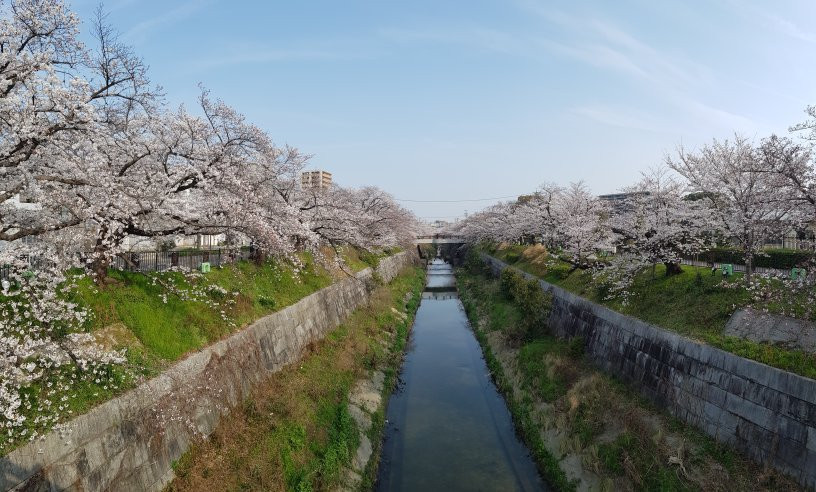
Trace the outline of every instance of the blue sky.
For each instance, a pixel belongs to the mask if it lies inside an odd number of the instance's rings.
[[[314,155],[311,166],[331,171],[341,185],[376,185],[403,199],[430,200],[500,197],[528,192],[544,181],[564,183],[583,179],[598,193],[610,193],[637,180],[640,171],[657,164],[681,142],[690,147],[737,132],[759,138],[803,120],[804,106],[816,103],[816,2],[734,0],[549,2],[532,0],[392,1],[319,1],[119,0],[104,3],[111,22],[151,67],[151,79],[163,86],[171,104],[194,104],[199,82],[271,134],[277,143],[288,143]],[[422,217],[451,217],[489,205],[489,201],[457,203],[404,203]],[[71,4],[82,19],[90,19],[97,2],[77,0]]]

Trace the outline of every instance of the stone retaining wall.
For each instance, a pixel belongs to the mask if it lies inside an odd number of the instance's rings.
[[[772,343],[789,349],[802,350],[816,354],[816,323],[812,322],[764,312],[750,308],[743,308],[735,312],[728,321],[724,329],[725,335],[748,339],[757,342]]]
[[[320,339],[337,326],[356,308],[367,302],[373,270],[367,269],[353,277],[337,282],[280,311],[260,319],[241,331],[182,360],[159,376],[71,421],[68,434],[63,437],[56,432],[16,450],[0,460],[0,490],[118,490],[160,490],[173,479],[172,464],[185,452],[196,437],[207,436],[214,430],[220,417],[248,396],[253,385],[284,366],[298,360],[307,345]],[[413,255],[404,252],[381,260],[376,273],[385,281],[391,281],[401,269],[412,261]]]
[[[758,461],[787,473],[809,488],[816,488],[816,381],[768,366],[692,340],[601,306],[544,281],[540,281],[542,288],[553,293],[553,306],[548,325],[561,337],[584,337],[587,356],[602,369],[635,385],[642,393],[680,419],[701,429],[718,440],[731,445]],[[495,274],[506,268],[506,264],[488,255],[482,256]]]

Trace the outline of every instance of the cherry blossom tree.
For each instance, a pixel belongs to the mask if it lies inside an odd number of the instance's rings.
[[[804,246],[813,248],[812,228],[816,221],[816,165],[814,161],[813,147],[816,143],[816,107],[810,106],[805,110],[810,119],[790,128],[805,142],[798,142],[788,138],[774,135],[762,140],[757,150],[758,154],[757,170],[778,178],[778,195],[788,201],[792,209],[789,215],[792,231],[809,233]],[[805,274],[794,277],[786,274],[770,274],[755,276],[748,289],[754,309],[767,311],[769,306],[773,304],[775,310],[786,316],[811,319],[816,308],[816,258],[812,257],[799,266],[805,268]]]
[[[711,213],[702,201],[688,200],[685,194],[685,186],[673,177],[667,168],[659,167],[644,173],[638,183],[624,189],[623,198],[610,207],[609,223],[616,252],[603,262],[598,262],[592,272],[595,283],[606,288],[608,298],[616,298],[627,304],[631,292],[630,288],[636,277],[649,267],[654,277],[656,264],[665,264],[667,276],[680,273],[682,258],[701,252],[710,247],[717,224],[711,220]]]
[[[301,196],[301,209],[304,214],[304,223],[320,242],[336,248],[341,245],[349,245],[368,250],[384,248],[409,242],[415,234],[417,229],[416,221],[412,214],[399,205],[390,195],[375,187],[366,187],[359,189],[345,189],[338,186],[327,190],[317,189],[307,190]]]
[[[628,254],[629,262],[644,265],[665,264],[667,275],[681,273],[680,263],[682,259],[699,253],[712,246],[712,241],[718,227],[704,201],[687,199],[685,185],[673,177],[668,168],[658,167],[645,172],[638,183],[624,189],[625,198],[610,217],[610,227],[615,236],[617,255]]]
[[[521,196],[517,201],[508,203],[506,207],[508,216],[505,223],[505,235],[508,239],[521,244],[530,244],[536,242],[540,236],[543,229],[541,212],[540,207],[540,200],[539,195],[535,194]]]
[[[559,250],[561,259],[571,264],[574,269],[588,269],[597,265],[597,253],[602,250],[610,250],[612,246],[611,241],[611,235],[607,220],[609,212],[606,205],[596,196],[589,189],[584,182],[576,182],[571,184],[562,191],[554,194],[551,207],[551,223],[554,229],[548,232],[552,242]]]
[[[539,231],[541,241],[547,248],[552,249],[559,247],[558,242],[560,237],[559,230],[559,219],[558,215],[559,209],[556,199],[564,193],[564,188],[554,183],[544,183],[536,190],[532,204],[536,208],[537,221],[536,226]]]
[[[299,174],[308,162],[308,156],[291,147],[281,148],[268,144],[263,146],[263,151],[256,154],[253,159],[237,163],[238,170],[224,175],[216,193],[212,193],[208,199],[218,201],[212,203],[212,208],[218,212],[213,214],[227,231],[237,232],[248,238],[256,248],[266,254],[293,259],[296,251],[308,249],[314,250],[318,241],[304,223],[302,210],[297,199],[301,192],[298,187]]]
[[[499,203],[471,215],[456,225],[454,233],[462,236],[472,243],[476,243],[484,241],[495,242],[514,241],[518,239],[518,230],[512,230],[511,224],[514,218],[512,214],[512,207],[507,203]]]
[[[799,136],[807,141],[812,142],[816,145],[816,105],[810,105],[805,108],[805,112],[807,116],[806,120],[790,127],[789,131],[799,134]]]
[[[471,242],[488,241],[499,242],[503,241],[522,242],[527,239],[541,241],[562,260],[571,264],[574,269],[591,269],[598,263],[597,252],[611,249],[611,232],[607,223],[608,211],[604,203],[591,193],[583,182],[576,182],[565,188],[550,184],[544,185],[536,192],[516,202],[497,204],[469,217],[457,226],[456,232],[464,236]]]
[[[145,64],[108,26],[100,9],[93,24],[94,45],[90,50],[77,40],[79,21],[60,0],[15,0],[0,4],[0,237],[0,262],[9,272],[0,286],[0,431],[12,441],[32,437],[31,427],[52,425],[68,416],[67,403],[74,385],[84,379],[107,389],[113,385],[111,367],[123,363],[123,354],[102,349],[85,330],[89,314],[69,299],[79,277],[68,270],[84,265],[101,285],[113,256],[121,253],[125,239],[133,236],[155,238],[188,234],[229,232],[243,235],[268,254],[293,259],[297,251],[348,244],[369,249],[392,247],[410,239],[417,225],[414,216],[376,188],[349,189],[335,188],[324,194],[298,188],[300,173],[310,158],[292,147],[276,147],[266,132],[247,122],[241,114],[203,91],[193,112],[167,109],[161,90],[150,82]],[[41,405],[38,423],[26,422],[23,409]]]
[[[93,159],[101,164],[105,187],[94,186],[99,193],[92,221],[96,226],[96,236],[92,259],[95,275],[104,276],[110,255],[116,253],[126,236],[159,237],[179,234],[216,233],[236,225],[236,217],[241,215],[235,200],[247,197],[251,187],[242,187],[241,183],[271,169],[280,153],[261,130],[245,122],[243,116],[219,101],[212,101],[204,91],[198,101],[203,117],[191,115],[183,109],[157,117],[129,118],[128,127],[119,132],[103,133],[97,146],[102,155]],[[270,249],[274,242],[267,237]]]
[[[40,264],[36,271],[24,270],[28,265],[17,258],[4,256],[0,252],[0,261],[15,266],[0,288],[0,383],[0,429],[6,442],[37,438],[39,429],[50,427],[70,415],[68,404],[75,395],[75,385],[82,381],[95,383],[107,390],[118,386],[119,380],[110,373],[110,366],[120,364],[126,360],[122,353],[105,349],[97,343],[91,335],[79,329],[88,318],[88,311],[66,300],[61,296],[72,289],[74,278],[66,277],[61,265]],[[33,422],[28,422],[24,411],[37,407],[37,416]],[[57,246],[45,243],[40,247],[53,248]],[[31,391],[38,386],[40,391]]]
[[[813,148],[816,143],[816,122],[809,122],[793,128],[811,128],[811,134],[802,134],[806,144],[798,143],[788,138],[773,135],[763,140],[759,146],[759,171],[777,174],[781,179],[781,184],[785,186],[786,195],[800,211],[804,220],[813,223],[816,219],[816,163]]]
[[[743,250],[746,269],[746,281],[750,283],[754,257],[760,254],[766,240],[783,234],[796,224],[795,209],[785,192],[786,186],[780,181],[779,176],[762,168],[762,158],[748,139],[737,135],[733,140],[714,141],[695,152],[690,152],[680,146],[676,156],[667,158],[667,165],[684,177],[693,191],[708,203],[726,236]]]
[[[11,198],[21,193],[25,199],[38,202],[40,185],[49,183],[55,177],[52,168],[60,164],[49,159],[54,148],[68,144],[94,123],[94,108],[89,102],[88,81],[78,75],[78,69],[86,60],[84,48],[77,38],[79,21],[75,15],[67,10],[60,0],[20,0],[8,4],[0,3],[2,15],[0,22],[0,136],[0,240],[10,241],[34,234],[40,234],[79,224],[81,219],[68,212],[59,214],[33,213],[37,207],[17,207],[8,203]]]

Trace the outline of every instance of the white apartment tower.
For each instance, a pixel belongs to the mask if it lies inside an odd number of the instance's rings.
[[[332,181],[332,174],[326,171],[320,170],[316,170],[314,171],[306,171],[301,174],[301,185],[302,189],[327,189],[331,187]]]

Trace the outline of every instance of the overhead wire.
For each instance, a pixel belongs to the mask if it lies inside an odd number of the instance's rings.
[[[446,200],[423,200],[407,199],[395,198],[396,201],[406,202],[423,203],[454,203],[471,202],[486,201],[503,199],[512,198],[516,198],[520,195],[509,195],[505,196],[486,198],[468,199]]]

